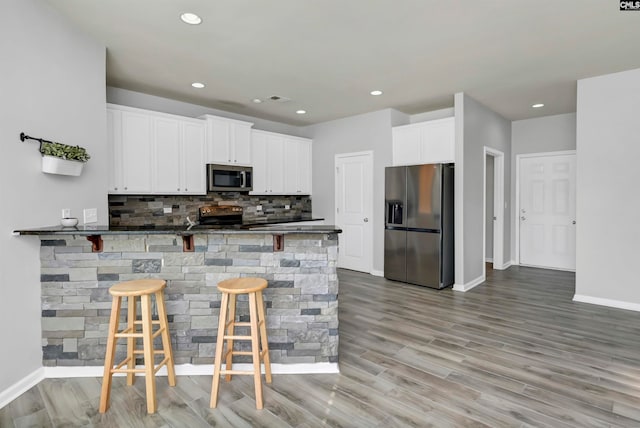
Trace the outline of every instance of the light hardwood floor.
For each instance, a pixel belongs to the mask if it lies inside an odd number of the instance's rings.
[[[101,384],[98,378],[45,380],[0,411],[0,427],[73,427],[77,426],[116,427],[307,427],[334,426],[353,427],[438,426],[521,426],[578,427],[640,426],[640,313],[571,302],[575,282],[573,273],[516,267],[503,271],[488,271],[488,282],[464,294],[449,289],[438,291],[397,283],[355,272],[340,270],[340,375],[274,375],[272,384],[264,388],[265,410],[255,410],[251,377],[236,376],[231,383],[221,382],[218,409],[209,409],[211,376],[178,377],[177,387],[169,388],[165,377],[158,380],[158,414],[147,416],[144,395],[144,382],[137,382],[135,387],[125,387],[123,378],[115,378],[111,409],[104,416],[97,412]]]

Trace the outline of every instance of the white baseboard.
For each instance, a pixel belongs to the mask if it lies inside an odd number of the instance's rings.
[[[41,367],[14,384],[5,390],[0,392],[0,409],[1,409],[12,401],[37,384],[45,378],[44,368]]]
[[[493,265],[493,269],[498,270],[505,270],[512,266],[513,262],[513,261],[510,260],[502,265],[503,266],[499,266],[495,264]]]
[[[102,377],[105,369],[101,366],[58,366],[56,367],[41,367],[0,393],[0,409],[46,378]],[[275,363],[270,366],[273,374],[335,374],[340,373],[338,363],[277,364]],[[203,375],[212,375],[214,370],[213,364],[194,365],[190,364],[175,365],[176,376]],[[233,365],[234,369],[252,371],[254,366],[250,363],[239,363]],[[156,374],[160,376],[167,376],[166,367],[162,367]],[[124,376],[124,373],[119,373],[114,376]],[[136,376],[144,376],[144,373],[137,373]],[[264,374],[264,365],[261,370]]]
[[[374,276],[381,277],[385,276],[384,275],[384,272],[380,270],[371,270],[370,274]]]
[[[616,300],[595,297],[575,294],[573,298],[573,301],[592,304],[627,310],[638,311],[640,312],[640,304]]]
[[[272,374],[330,374],[339,373],[339,368],[338,363],[319,363],[297,364],[280,364],[272,363],[271,368]],[[102,377],[105,369],[101,366],[81,366],[67,367],[57,366],[57,367],[44,367],[45,378],[62,378],[85,377]],[[175,365],[176,376],[203,375],[212,375],[214,370],[213,364],[204,364],[200,365],[186,364]],[[252,363],[239,363],[233,365],[234,369],[248,371],[254,370]],[[166,376],[167,372],[166,367],[162,367],[156,374],[160,376]],[[114,375],[117,376],[124,376],[123,372]],[[144,373],[137,373],[138,376],[144,376]],[[264,374],[264,366],[262,366],[262,371]],[[143,368],[141,365],[136,368]],[[223,363],[222,368],[226,367]]]
[[[485,262],[489,263],[493,263],[493,258],[485,258]]]
[[[465,292],[470,290],[478,285],[479,285],[485,281],[485,275],[481,275],[475,279],[465,284],[454,284],[453,286],[453,290],[456,291]]]

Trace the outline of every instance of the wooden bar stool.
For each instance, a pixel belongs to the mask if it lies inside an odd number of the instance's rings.
[[[163,294],[167,281],[155,279],[144,279],[124,282],[114,285],[108,291],[113,297],[105,361],[104,373],[99,412],[104,413],[109,407],[112,377],[114,373],[127,373],[127,385],[133,385],[136,373],[145,373],[147,407],[148,413],[156,413],[156,389],[155,374],[161,367],[166,365],[168,373],[168,384],[174,387],[176,383],[174,366]],[[114,368],[116,341],[120,338],[127,338],[127,357]],[[118,330],[122,298],[128,298],[127,319],[127,328],[119,332]],[[158,321],[152,321],[151,295],[155,295],[158,314]],[[142,354],[144,358],[144,369],[135,369],[136,354]],[[153,340],[160,335],[162,339],[163,350],[153,350]],[[140,321],[136,320],[136,298],[140,299],[142,316]],[[164,354],[163,360],[156,366],[154,360],[155,354]],[[143,349],[136,349],[136,341],[140,337],[143,343]],[[159,325],[159,329],[153,333],[153,325]],[[141,324],[141,332],[135,327]]]
[[[271,371],[267,336],[264,304],[262,292],[267,286],[267,280],[260,278],[246,277],[221,281],[217,286],[222,295],[214,367],[211,402],[210,407],[215,408],[217,404],[220,376],[225,375],[226,381],[230,381],[232,375],[254,375],[256,409],[263,409],[263,403],[261,377],[261,361],[264,362],[266,383],[271,383]],[[236,298],[237,294],[248,294],[250,322],[235,322]],[[253,371],[232,370],[232,361],[233,355],[252,355]],[[233,340],[251,340],[251,351],[233,351]],[[236,335],[234,330],[236,326],[250,327],[250,336]],[[224,357],[226,361],[225,370],[221,370],[221,364]],[[226,339],[227,349],[223,356],[223,347]],[[258,329],[260,337],[258,339]]]

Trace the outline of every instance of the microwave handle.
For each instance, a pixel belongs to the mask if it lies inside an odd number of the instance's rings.
[[[240,172],[242,181],[241,182],[241,186],[239,187],[245,188],[246,186],[246,172],[244,171],[242,171]]]

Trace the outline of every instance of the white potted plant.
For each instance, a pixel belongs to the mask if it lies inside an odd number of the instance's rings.
[[[42,154],[42,171],[46,173],[55,174],[77,176],[81,174],[84,164],[90,157],[84,148],[78,146],[74,146],[53,142],[42,142],[40,150]]]

